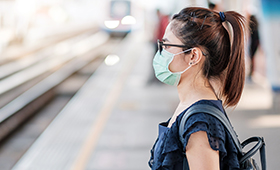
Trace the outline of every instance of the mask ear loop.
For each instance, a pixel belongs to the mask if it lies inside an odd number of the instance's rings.
[[[175,72],[181,74],[188,70],[191,66],[192,68],[192,64],[190,65],[184,70],[180,72]]]
[[[190,48],[190,49],[185,50],[181,52],[174,54],[174,56],[177,55],[181,54],[188,51],[192,50],[194,48]]]
[[[192,65],[192,64],[188,66],[185,70],[178,72],[173,72],[169,70],[169,66],[172,61],[173,61],[174,57],[175,56],[183,53],[189,51],[193,49],[194,48],[190,48],[190,49],[185,50],[181,52],[174,54],[174,55],[172,59],[169,63],[168,66],[168,70],[172,73],[177,74],[181,74],[188,70]]]

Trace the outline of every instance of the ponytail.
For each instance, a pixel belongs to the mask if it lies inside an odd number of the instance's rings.
[[[239,101],[241,97],[244,86],[245,76],[245,63],[244,58],[245,28],[246,28],[245,21],[244,17],[238,13],[233,11],[227,11],[229,12],[225,12],[226,22],[227,20],[230,24],[232,28],[233,40],[232,38],[231,44],[230,57],[228,66],[226,70],[225,78],[224,83],[223,92],[222,92],[225,100],[224,103],[227,106],[235,106]]]

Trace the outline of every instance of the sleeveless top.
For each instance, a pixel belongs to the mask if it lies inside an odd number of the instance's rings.
[[[216,151],[219,150],[220,168],[222,170],[230,170],[239,169],[238,156],[238,151],[232,139],[230,134],[219,120],[212,116],[208,114],[204,113],[199,113],[191,116],[186,122],[183,135],[185,142],[183,146],[179,138],[179,128],[180,122],[185,112],[191,107],[198,104],[208,104],[216,107],[222,111],[226,115],[223,108],[221,100],[200,100],[192,105],[177,116],[176,120],[171,127],[167,127],[170,120],[159,124],[159,132],[158,137],[151,151],[151,156],[149,161],[149,165],[152,170],[182,170],[184,157],[183,150],[186,146],[189,138],[191,134],[200,131],[205,131],[208,137],[209,143],[212,149]]]

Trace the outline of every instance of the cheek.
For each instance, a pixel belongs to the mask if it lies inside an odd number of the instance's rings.
[[[183,56],[175,56],[173,60],[169,65],[169,70],[172,72],[180,72],[184,70],[188,67],[186,62],[183,58]]]

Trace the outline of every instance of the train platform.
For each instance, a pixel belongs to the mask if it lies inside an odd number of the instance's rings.
[[[112,54],[119,56],[119,62],[114,65],[109,66],[104,63],[97,70],[29,149],[13,168],[13,170],[85,170],[149,170],[148,163],[150,155],[150,150],[157,137],[158,123],[167,120],[173,113],[179,101],[178,100],[176,88],[159,83],[147,84],[152,72],[152,68],[153,46],[146,40],[143,32],[136,32],[131,34],[126,37],[121,47],[112,51]],[[264,136],[267,142],[267,147],[268,169],[277,169],[280,165],[278,160],[280,156],[276,153],[279,148],[280,137],[274,135],[280,128],[280,123],[276,121],[272,126],[271,120],[280,120],[279,115],[271,112],[271,93],[265,84],[257,82],[263,82],[260,77],[256,82],[246,84],[243,97],[239,105],[235,111],[229,110],[228,113],[237,132],[242,140],[253,135],[257,135]],[[263,119],[269,122],[264,123]]]
[[[26,169],[30,170],[35,169],[133,169],[148,169],[149,150],[156,137],[157,131],[157,124],[165,114],[164,121],[169,116],[168,113],[172,111],[176,103],[176,93],[169,93],[170,97],[164,97],[165,93],[169,91],[167,86],[159,86],[155,85],[147,86],[147,81],[151,73],[152,52],[153,50],[151,45],[147,43],[142,34],[131,34],[126,39],[124,44],[119,48],[111,53],[119,56],[120,60],[117,64],[110,66],[103,64],[99,68],[54,120],[15,166],[13,169]],[[159,98],[167,98],[162,100]]]

